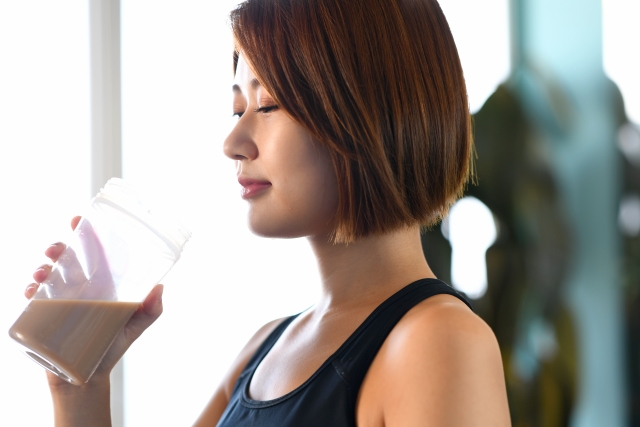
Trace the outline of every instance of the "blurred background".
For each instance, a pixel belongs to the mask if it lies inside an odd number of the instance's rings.
[[[27,303],[22,294],[48,245],[69,235],[71,217],[80,213],[110,176],[121,176],[156,199],[168,201],[172,212],[194,232],[181,260],[165,279],[164,315],[131,349],[113,376],[113,415],[115,427],[188,425],[196,419],[233,358],[252,333],[267,321],[303,310],[313,302],[319,283],[314,259],[304,240],[265,240],[249,233],[232,163],[222,155],[222,141],[233,124],[231,108],[232,44],[227,17],[237,0],[116,0],[0,1],[0,176],[2,184],[2,280],[6,294],[0,299],[0,327],[7,331]],[[458,45],[466,76],[475,129],[477,179],[443,223],[423,235],[425,255],[437,275],[471,297],[478,313],[492,326],[501,346],[514,426],[640,426],[640,113],[639,4],[638,0],[440,0]],[[52,408],[43,370],[18,352],[7,336],[0,340],[0,360],[4,368],[0,389],[0,425],[42,426],[52,424]]]

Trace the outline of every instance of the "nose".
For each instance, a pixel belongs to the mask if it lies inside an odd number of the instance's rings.
[[[233,129],[224,141],[223,150],[224,154],[229,158],[233,160],[254,160],[258,155],[258,149],[253,139],[251,129],[242,116],[238,121]]]

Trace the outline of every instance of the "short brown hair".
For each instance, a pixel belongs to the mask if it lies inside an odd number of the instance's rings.
[[[447,213],[450,206],[461,194],[469,173],[469,161],[472,144],[470,117],[465,82],[456,47],[447,22],[436,0],[247,0],[231,13],[231,23],[236,45],[234,67],[240,51],[247,58],[258,78],[279,106],[329,148],[338,178],[339,188],[336,228],[333,238],[334,242],[350,242],[360,237],[415,225],[431,226]]]

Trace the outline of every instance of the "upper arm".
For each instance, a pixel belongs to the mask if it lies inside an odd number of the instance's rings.
[[[500,351],[493,332],[482,320],[461,303],[448,296],[438,296],[419,304],[402,319],[388,337],[373,363],[362,387],[360,405],[366,405],[372,414],[377,414],[385,427],[439,426],[510,426],[505,384]],[[366,424],[378,424],[378,422],[366,422]],[[362,417],[371,419],[367,413]]]
[[[277,319],[265,325],[257,331],[240,352],[230,367],[205,408],[195,423],[193,427],[209,427],[217,425],[218,422],[229,402],[233,389],[238,378],[253,355],[268,336],[284,319]]]

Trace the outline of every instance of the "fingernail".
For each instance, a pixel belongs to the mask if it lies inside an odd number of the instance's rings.
[[[45,249],[44,254],[49,257],[58,253],[60,249],[59,245],[56,242]],[[53,251],[55,252],[50,252]]]

